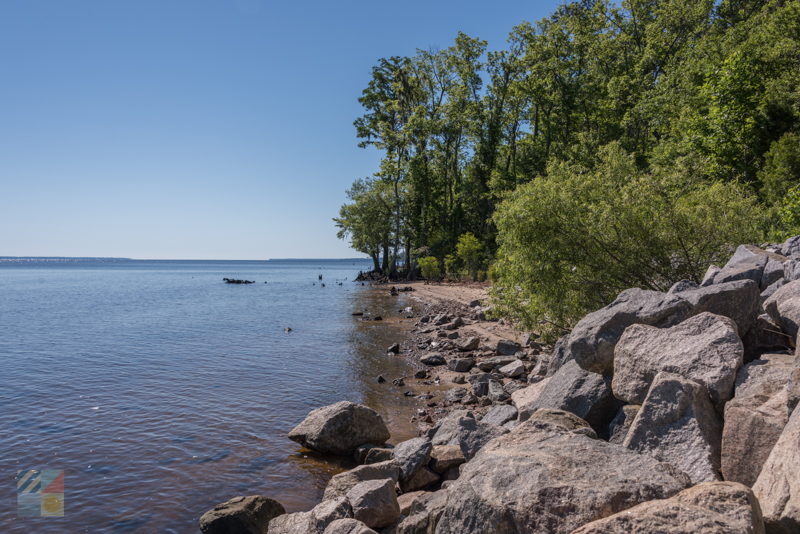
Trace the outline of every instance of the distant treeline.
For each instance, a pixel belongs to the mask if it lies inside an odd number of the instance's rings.
[[[525,323],[543,323],[564,327],[586,310],[606,303],[620,289],[634,285],[662,290],[677,278],[699,279],[706,265],[725,256],[730,244],[782,237],[800,229],[800,1],[633,0],[617,3],[587,0],[563,5],[537,24],[523,23],[511,30],[505,49],[489,50],[485,41],[460,33],[450,48],[379,60],[359,101],[366,112],[354,122],[361,147],[375,146],[384,156],[374,175],[354,182],[336,220],[341,238],[349,238],[353,248],[372,256],[376,270],[417,272],[422,264],[428,276],[492,276],[499,309]]]

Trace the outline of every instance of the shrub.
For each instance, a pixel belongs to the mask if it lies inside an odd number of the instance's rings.
[[[651,175],[639,171],[632,157],[614,143],[601,149],[597,167],[591,170],[575,164],[557,163],[548,166],[548,177],[539,177],[515,190],[499,207],[494,217],[498,230],[499,251],[492,273],[495,307],[527,328],[541,327],[551,338],[588,312],[608,304],[623,288],[636,287],[665,291],[673,282],[684,278],[699,281],[708,265],[724,261],[734,245],[758,240],[761,214],[752,195],[736,183],[711,183],[695,180],[692,161],[675,162],[667,173],[656,168]]]
[[[787,133],[771,145],[770,150],[766,153],[763,167],[759,173],[759,178],[762,184],[762,195],[767,202],[771,204],[779,203],[787,194],[790,188],[800,182],[800,136],[794,133]]]
[[[781,238],[783,238],[800,233],[800,184],[788,190],[781,202],[778,210],[778,214],[780,219],[782,233]]]
[[[460,236],[456,245],[456,252],[457,256],[461,261],[469,273],[471,278],[475,280],[481,261],[482,245],[478,239],[471,233],[465,233]]]
[[[439,261],[436,257],[430,256],[419,258],[418,262],[422,276],[428,280],[434,280],[440,278],[441,272]]]
[[[454,278],[458,278],[459,274],[459,261],[457,257],[451,254],[445,255],[444,261],[445,271],[448,277]]]

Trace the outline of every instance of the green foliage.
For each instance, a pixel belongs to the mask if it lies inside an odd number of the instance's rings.
[[[529,328],[548,325],[551,334],[567,326],[587,312],[607,304],[622,290],[630,286],[665,291],[674,281],[685,278],[699,281],[709,263],[723,261],[733,243],[749,242],[758,238],[759,209],[754,197],[738,184],[706,183],[690,178],[691,165],[685,162],[670,169],[643,172],[637,168],[634,157],[614,143],[600,149],[598,163],[593,170],[577,164],[553,163],[548,170],[548,174],[516,189],[495,213],[500,245],[494,272],[494,295],[501,310]]]
[[[782,200],[789,190],[791,188],[800,182],[800,137],[795,133],[787,133],[777,141],[773,143],[766,155],[764,165],[759,174],[762,185],[762,195],[767,203],[774,204]]]
[[[778,211],[783,232],[783,237],[800,234],[800,185],[796,185],[789,190],[781,201]]]
[[[477,274],[478,269],[481,263],[482,247],[481,243],[473,234],[468,232],[460,236],[456,245],[456,254],[467,270],[471,278],[475,279]]]
[[[563,328],[587,310],[606,304],[621,289],[632,286],[662,289],[681,278],[698,278],[711,261],[722,261],[730,246],[800,230],[796,221],[800,155],[800,0],[627,0],[617,3],[590,0],[566,3],[538,22],[524,22],[512,29],[505,50],[492,50],[480,39],[459,33],[449,48],[378,60],[360,100],[365,113],[354,122],[360,146],[376,148],[383,157],[373,177],[355,183],[337,221],[340,234],[390,272],[398,260],[413,268],[413,257],[441,257],[445,275],[456,278],[466,272],[475,279],[487,265],[501,309],[532,327],[540,321]]]
[[[428,280],[435,280],[441,277],[440,261],[436,257],[430,256],[419,258],[418,264],[423,277]]]
[[[457,257],[452,254],[447,254],[444,259],[445,272],[448,277],[453,278],[459,278],[459,261]]]

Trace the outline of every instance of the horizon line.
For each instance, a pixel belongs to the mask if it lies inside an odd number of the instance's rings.
[[[215,258],[138,258],[107,256],[10,256],[0,255],[0,261],[5,260],[101,260],[124,261],[251,261],[258,262],[281,261],[332,261],[369,260],[370,258],[366,256],[362,257],[296,257],[253,259]]]

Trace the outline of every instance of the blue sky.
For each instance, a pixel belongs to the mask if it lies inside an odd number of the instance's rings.
[[[413,54],[416,48],[447,48],[459,30],[489,41],[490,48],[502,48],[511,27],[524,20],[536,20],[550,13],[558,2],[487,1],[352,1],[282,2],[255,0],[1,0],[0,13],[0,255],[101,256],[144,258],[257,259],[284,257],[351,257],[359,255],[335,237],[334,218],[352,180],[375,171],[379,157],[375,151],[357,148],[352,121],[362,112],[357,100],[378,57]]]

